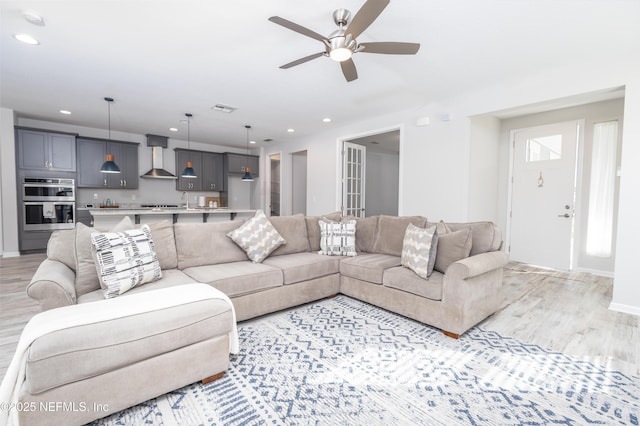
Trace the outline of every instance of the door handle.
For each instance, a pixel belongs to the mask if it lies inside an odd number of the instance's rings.
[[[566,213],[565,214],[559,215],[557,216],[559,217],[570,218],[570,214]]]

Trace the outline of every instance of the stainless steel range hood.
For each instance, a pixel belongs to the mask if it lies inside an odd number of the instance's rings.
[[[152,169],[140,176],[141,178],[164,179],[177,179],[177,177],[163,168],[163,149],[168,147],[168,138],[163,136],[147,134],[147,146],[152,147]]]

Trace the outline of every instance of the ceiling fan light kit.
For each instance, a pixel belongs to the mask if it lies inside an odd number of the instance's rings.
[[[358,78],[357,70],[352,59],[353,54],[360,52],[366,53],[389,54],[401,54],[405,55],[416,54],[420,47],[419,43],[389,42],[376,42],[360,44],[356,41],[357,37],[369,27],[389,4],[390,0],[367,0],[351,20],[351,12],[343,8],[333,12],[333,20],[339,28],[327,37],[321,35],[307,28],[278,16],[272,16],[268,20],[286,28],[322,42],[325,46],[325,51],[309,55],[281,66],[280,69],[287,69],[326,55],[334,61],[339,62],[345,79],[349,82]]]

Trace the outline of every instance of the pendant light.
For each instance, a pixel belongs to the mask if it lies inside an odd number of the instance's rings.
[[[114,155],[107,152],[105,161],[101,167],[100,172],[105,173],[120,173],[120,169],[114,161]],[[109,131],[108,139],[111,140],[110,112],[111,104],[114,100],[113,98],[109,97],[104,98],[108,105],[108,133]]]
[[[197,176],[193,167],[191,161],[187,161],[186,166],[181,175],[181,177],[186,178],[197,178]],[[186,113],[185,116],[187,117],[188,137],[188,149],[190,149],[190,119],[193,115],[190,113]]]
[[[244,173],[242,177],[242,181],[247,182],[251,182],[254,180],[252,175],[251,174],[249,165],[248,167],[249,145],[249,130],[251,129],[251,125],[245,125],[247,135],[246,140],[246,145],[247,153],[245,158],[246,160],[245,162]]]

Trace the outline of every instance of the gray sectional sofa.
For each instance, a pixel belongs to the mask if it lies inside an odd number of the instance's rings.
[[[297,215],[269,218],[273,225],[286,242],[260,263],[251,262],[244,251],[226,235],[241,225],[239,221],[212,223],[172,223],[165,221],[149,224],[163,276],[160,280],[134,288],[120,297],[156,289],[197,282],[206,283],[224,292],[232,300],[239,321],[342,293],[441,329],[446,334],[455,338],[499,309],[503,267],[507,262],[507,255],[500,250],[502,241],[500,229],[490,222],[438,224],[439,239],[435,270],[426,280],[400,264],[404,233],[409,223],[419,227],[437,225],[420,216],[406,217],[380,216],[356,219],[357,257],[328,256],[320,254],[320,229],[317,222],[323,218],[335,221],[345,220],[337,212],[321,217]],[[53,234],[48,246],[48,257],[41,264],[27,288],[28,296],[39,301],[43,310],[104,299],[91,252],[90,234],[95,230],[79,223],[75,230],[58,231]]]
[[[56,231],[49,240],[47,257],[38,268],[27,289],[28,295],[39,301],[45,313],[56,317],[81,319],[83,326],[65,327],[40,337],[30,347],[27,354],[25,380],[18,388],[19,402],[32,406],[50,401],[64,401],[85,405],[88,409],[75,412],[22,411],[18,414],[20,424],[44,425],[53,423],[80,424],[105,416],[203,378],[214,379],[224,373],[229,361],[231,330],[236,330],[230,302],[239,321],[342,293],[441,329],[455,338],[499,309],[503,267],[508,257],[501,250],[501,231],[491,222],[458,224],[430,223],[423,217],[397,217],[341,218],[339,212],[323,217],[329,220],[347,222],[350,233],[355,220],[355,236],[348,234],[349,256],[329,256],[318,253],[321,247],[320,217],[291,216],[270,218],[270,223],[286,241],[260,263],[250,261],[245,252],[226,235],[241,226],[241,221],[213,223],[172,223],[168,221],[152,223],[143,233],[150,233],[162,276],[159,280],[135,287],[114,299],[106,299],[98,278],[92,252],[91,234],[95,230],[78,223],[76,230]],[[409,226],[438,228],[438,244],[433,271],[427,280],[401,264],[405,231]],[[161,299],[163,295],[177,304],[149,311],[119,316],[123,306],[135,307]],[[214,293],[225,300],[176,301],[197,290]],[[124,220],[112,231],[125,230],[135,225]],[[119,314],[107,321],[101,320],[96,312]]]

